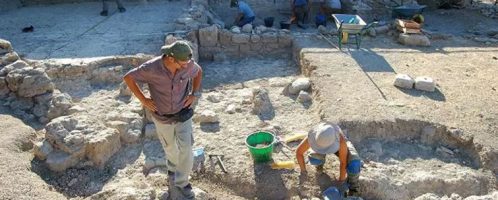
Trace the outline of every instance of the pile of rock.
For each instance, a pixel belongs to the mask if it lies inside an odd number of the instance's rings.
[[[401,44],[412,46],[430,46],[430,41],[428,37],[423,34],[422,35],[421,29],[422,25],[414,21],[410,20],[406,20],[396,19],[395,22],[396,29],[400,32],[398,40]]]

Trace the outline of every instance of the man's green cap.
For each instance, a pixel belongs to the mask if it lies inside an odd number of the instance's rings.
[[[172,44],[163,46],[161,49],[161,52],[165,55],[170,56],[178,60],[183,61],[187,61],[191,59],[192,57],[192,50],[186,41],[177,41]]]

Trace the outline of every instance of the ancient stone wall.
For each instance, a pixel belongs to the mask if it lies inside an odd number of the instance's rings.
[[[222,29],[216,25],[212,25],[212,26],[200,29],[198,32],[198,47],[200,59],[209,60],[221,61],[234,58],[241,58],[249,56],[255,56],[259,55],[264,56],[277,55],[289,52],[289,50],[292,46],[292,37],[288,31],[273,29],[260,26],[253,30],[252,27],[244,27],[242,31],[236,27],[231,30]]]

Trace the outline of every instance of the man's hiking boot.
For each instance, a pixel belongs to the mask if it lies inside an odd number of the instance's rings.
[[[186,186],[182,188],[175,186],[180,195],[184,198],[182,199],[188,199],[188,200],[196,198],[195,197],[195,195],[193,191],[192,192],[192,188],[191,184],[190,184],[186,185]]]

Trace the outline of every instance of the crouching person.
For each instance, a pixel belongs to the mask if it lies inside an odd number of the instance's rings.
[[[310,164],[317,166],[317,170],[321,171],[325,162],[326,154],[334,154],[339,157],[340,164],[339,175],[339,181],[342,182],[346,181],[349,188],[348,196],[358,196],[359,186],[359,180],[361,164],[361,159],[351,142],[347,140],[341,129],[338,125],[321,123],[309,132],[307,137],[301,142],[296,151],[296,155],[302,174],[307,174],[304,158],[304,154],[311,148],[311,150],[308,155],[308,159]]]

